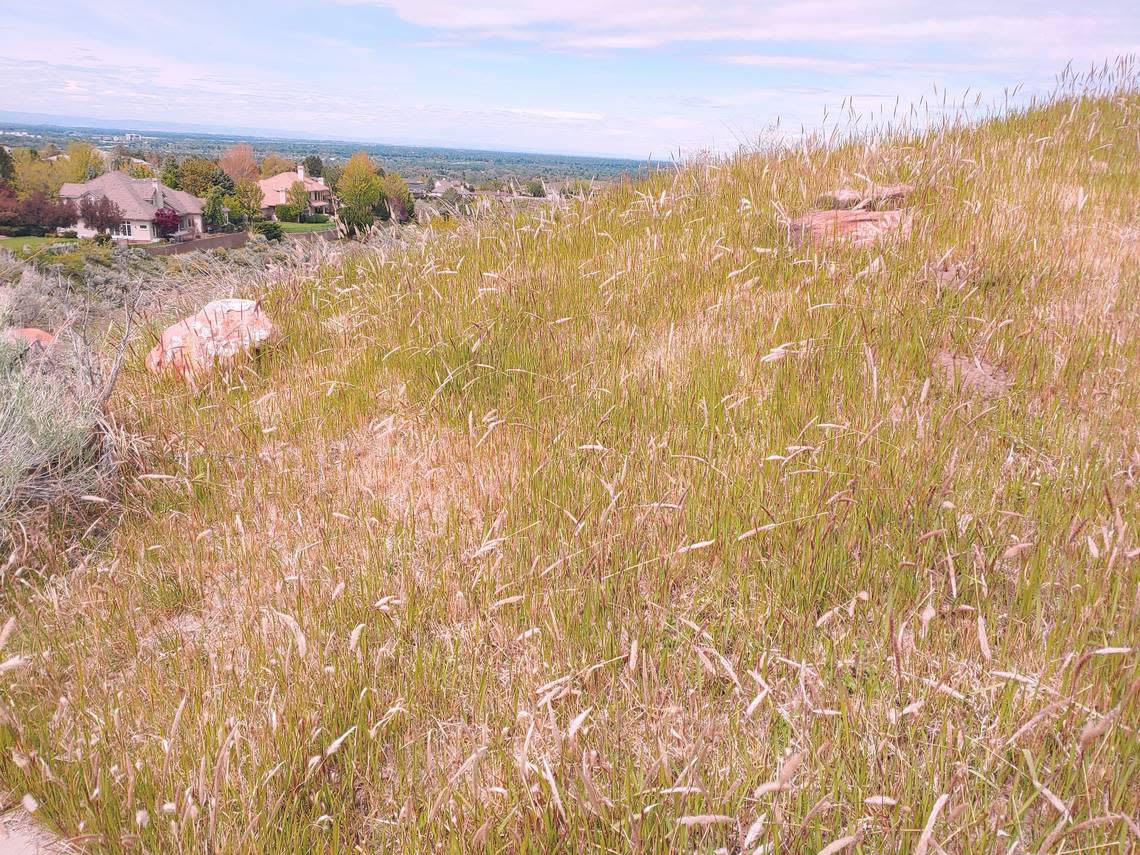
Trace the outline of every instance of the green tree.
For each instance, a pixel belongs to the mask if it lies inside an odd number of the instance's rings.
[[[279,154],[275,153],[271,153],[265,157],[261,165],[261,177],[270,177],[284,172],[293,171],[297,168],[295,161],[290,160]]]
[[[207,227],[216,229],[221,227],[227,222],[227,213],[224,190],[217,186],[213,186],[208,190],[204,200],[202,214],[204,223]]]
[[[172,189],[181,189],[180,185],[178,172],[179,166],[178,161],[172,156],[168,156],[163,162],[161,167],[160,178],[161,182]]]
[[[339,202],[338,215],[348,230],[355,233],[365,229],[373,223],[376,207],[383,197],[383,189],[373,161],[365,152],[357,152],[351,157],[338,181],[337,197]]]
[[[305,157],[303,163],[306,175],[315,178],[322,176],[324,167],[322,159],[316,155],[310,155]]]
[[[383,176],[380,180],[388,215],[397,222],[406,223],[412,219],[414,211],[414,199],[407,185],[399,174],[393,172]]]
[[[73,141],[68,146],[66,156],[59,161],[62,165],[60,173],[61,182],[85,182],[101,175],[107,170],[102,154],[90,144],[77,141]]]
[[[224,203],[229,212],[231,221],[238,222],[250,222],[261,214],[262,192],[257,183],[250,181],[242,181],[237,184],[233,193],[225,197]]]
[[[545,187],[541,179],[535,178],[527,182],[525,186],[525,191],[529,196],[540,198],[546,195]]]
[[[5,147],[0,144],[0,180],[10,182],[15,181],[15,163],[11,155]]]
[[[339,180],[343,173],[344,167],[336,163],[329,163],[324,165],[323,170],[323,175],[326,185],[330,188],[330,192],[336,193]]]
[[[63,181],[62,174],[54,162],[43,159],[34,149],[16,149],[13,156],[15,171],[15,186],[20,198],[26,198],[35,193],[42,193],[48,196],[56,195]]]
[[[289,203],[301,214],[305,213],[309,207],[309,194],[305,187],[304,183],[298,180],[291,185],[287,195]]]
[[[216,180],[216,173],[220,171],[213,161],[200,157],[188,157],[181,162],[178,167],[178,188],[195,196],[203,197]]]

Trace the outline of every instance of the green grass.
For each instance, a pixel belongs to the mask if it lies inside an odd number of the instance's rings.
[[[322,223],[307,223],[281,222],[280,224],[284,233],[299,233],[325,231],[336,228],[334,224],[330,222]]]
[[[0,241],[0,249],[7,250],[21,257],[25,257],[47,246],[63,243],[77,243],[76,239],[72,238],[46,237],[2,237]]]
[[[1132,89],[922,137],[774,152],[691,166],[508,222],[481,222],[397,251],[356,250],[317,275],[284,276],[262,304],[283,330],[274,348],[195,389],[128,367],[113,405],[118,422],[151,438],[147,476],[129,484],[117,528],[92,527],[90,557],[33,543],[14,560],[2,603],[17,624],[2,654],[25,657],[3,671],[0,767],[11,792],[33,794],[46,820],[105,852],[747,851],[814,852],[849,837],[847,852],[1129,851],[1140,802],[1140,497],[1136,489],[1140,411],[1140,176],[1135,155],[1140,99]],[[822,191],[863,180],[917,184],[912,235],[871,249],[789,246],[779,212],[804,213]],[[1012,381],[1005,394],[983,399],[932,367],[941,350],[1001,365]],[[943,258],[960,266],[960,278],[940,281],[933,270]]]

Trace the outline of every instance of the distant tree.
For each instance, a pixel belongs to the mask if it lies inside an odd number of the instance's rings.
[[[275,153],[271,153],[264,158],[261,165],[261,177],[271,177],[283,172],[293,171],[297,168],[295,161],[290,160],[279,154]]]
[[[181,189],[179,178],[179,165],[177,160],[173,156],[168,156],[163,160],[160,175],[160,179],[163,184],[173,189]]]
[[[106,171],[106,165],[101,153],[90,144],[74,141],[69,144],[65,158],[60,158],[61,170],[60,176],[61,182],[85,182],[101,175]]]
[[[125,171],[132,177],[141,179],[153,177],[154,173],[149,164],[132,161],[127,166]]]
[[[181,218],[179,214],[170,207],[164,207],[155,211],[153,222],[160,237],[165,237],[178,231],[181,225]]]
[[[40,192],[35,192],[25,197],[15,210],[16,225],[26,231],[39,234],[72,225],[76,222],[77,212],[75,205],[69,200],[54,199]],[[11,210],[5,216],[11,216]]]
[[[112,171],[126,171],[131,162],[131,155],[126,146],[119,144],[112,149],[109,166]]]
[[[233,193],[225,197],[224,202],[232,222],[250,222],[260,214],[262,199],[262,192],[258,184],[252,181],[244,181],[238,183]]]
[[[14,186],[7,182],[0,181],[0,234],[4,231],[11,231],[22,225],[21,218],[21,204],[16,194]]]
[[[303,213],[307,211],[309,207],[309,194],[305,187],[304,183],[298,180],[291,185],[287,195],[289,203],[297,209],[299,213]]]
[[[222,227],[227,219],[227,212],[224,200],[226,195],[219,186],[213,186],[208,190],[204,199],[202,212],[203,222],[208,228],[216,229]]]
[[[306,175],[316,178],[322,176],[324,167],[322,160],[318,155],[310,155],[305,157],[303,163]]]
[[[41,193],[45,195],[55,195],[63,182],[62,171],[57,167],[57,163],[42,159],[35,149],[16,149],[13,154],[15,169],[15,188],[19,196],[25,198],[35,193]]]
[[[221,169],[231,178],[235,185],[239,182],[248,180],[257,181],[260,175],[252,147],[247,143],[239,143],[227,149],[220,157],[218,163]]]
[[[386,203],[387,215],[398,222],[405,223],[412,219],[414,210],[414,200],[408,187],[399,174],[394,172],[384,175],[380,180],[384,202]]]
[[[337,163],[326,163],[323,168],[323,175],[326,184],[334,195],[337,191],[338,183],[344,170],[343,166]]]
[[[120,207],[110,199],[104,196],[97,197],[85,196],[81,199],[78,209],[78,217],[83,220],[85,226],[94,230],[99,234],[104,234],[124,221],[124,213]]]
[[[582,179],[574,179],[563,186],[559,194],[565,197],[579,197],[584,198],[589,196],[592,188],[590,182]]]
[[[361,151],[354,154],[347,163],[337,185],[338,214],[348,230],[355,233],[367,228],[374,220],[376,207],[383,197],[383,189],[374,163],[366,153]]]
[[[541,179],[535,178],[528,181],[525,186],[525,190],[528,195],[539,198],[544,197],[546,194],[545,186]]]
[[[215,169],[210,180],[210,186],[219,188],[225,193],[232,193],[236,188],[236,184],[232,178],[219,167]]]
[[[220,171],[213,161],[200,157],[188,157],[181,162],[178,167],[178,188],[195,196],[204,196],[217,177],[216,173]]]
[[[0,181],[13,182],[16,176],[15,163],[11,155],[5,147],[0,144]]]

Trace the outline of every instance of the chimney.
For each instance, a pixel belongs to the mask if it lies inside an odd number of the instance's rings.
[[[152,179],[154,202],[156,208],[160,209],[164,207],[164,201],[161,181],[157,179]]]
[[[297,171],[298,179],[303,183],[305,179],[305,170],[303,162],[299,162],[297,167]]]

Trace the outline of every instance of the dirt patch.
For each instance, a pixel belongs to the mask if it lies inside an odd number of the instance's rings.
[[[347,471],[350,488],[369,494],[385,506],[391,518],[425,527],[428,533],[439,531],[454,513],[461,524],[478,522],[499,494],[507,467],[490,465],[487,445],[477,449],[476,441],[433,424],[424,418],[392,414],[375,422],[348,441],[343,464]]]
[[[975,357],[951,354],[942,350],[934,358],[932,368],[936,376],[966,393],[986,399],[999,397],[1007,393],[1012,386],[1012,377],[1010,373],[998,366]]]

